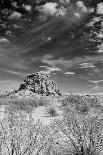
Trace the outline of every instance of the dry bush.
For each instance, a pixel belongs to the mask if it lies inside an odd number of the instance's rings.
[[[21,99],[16,97],[14,98],[9,98],[9,97],[5,99],[0,99],[0,105],[5,105],[12,106],[13,107],[14,105],[15,109],[16,109],[24,111],[28,113],[31,113],[33,109],[38,107],[41,106],[47,106],[51,104],[52,99],[50,98],[43,97],[37,98],[38,97],[32,98],[23,98]]]
[[[51,99],[46,97],[42,97],[41,95],[41,97],[35,100],[36,103],[37,101],[37,105],[40,106],[44,106],[48,105]]]
[[[30,115],[27,118],[26,114],[25,114],[10,107],[9,107],[6,112],[6,117],[1,121],[0,122],[0,154],[3,155],[34,155],[32,154],[38,155],[42,153],[45,148],[48,142],[49,132],[49,128],[42,125],[42,123],[38,122],[35,124],[33,124],[33,121]]]
[[[27,99],[23,98],[25,99],[14,98],[10,99],[11,98],[4,99],[0,99],[0,105],[8,105],[15,106],[16,109],[23,110],[29,113],[32,112],[33,108],[36,108],[40,106],[44,106],[48,104],[49,102],[50,101],[45,98],[41,97],[40,99],[36,98],[32,99]]]
[[[49,106],[45,108],[47,109],[46,110],[49,115],[53,117],[58,116],[58,113],[55,107],[56,106]]]
[[[75,113],[71,112],[71,115],[69,112],[69,114],[64,116],[63,120],[55,120],[54,124],[52,124],[52,127],[56,134],[57,135],[58,135],[57,143],[58,151],[59,149],[61,153],[62,152],[60,155],[97,155],[102,155],[103,147],[103,120],[98,118],[99,117],[95,117],[87,118],[88,119],[81,117],[76,117]]]
[[[6,102],[8,102],[7,105],[14,106],[16,109],[26,111],[24,112],[31,113],[33,109],[34,108],[37,106],[35,101],[34,101],[31,99],[25,99],[13,98],[15,99],[10,99]]]
[[[99,99],[98,99],[95,97],[88,97],[76,95],[71,95],[67,97],[65,97],[62,101],[62,107],[63,107],[66,112],[67,110],[67,114],[70,110],[77,111],[77,113],[82,114],[87,114],[89,111],[91,107],[92,109],[92,107],[97,109],[100,108],[101,108]]]
[[[89,109],[89,108],[86,103],[86,100],[84,100],[84,97],[77,95],[71,95],[69,96],[64,99],[63,98],[62,105],[67,112],[71,109],[78,112],[83,113],[87,112]]]

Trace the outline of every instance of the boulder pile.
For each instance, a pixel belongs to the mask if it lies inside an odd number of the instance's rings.
[[[41,73],[35,72],[37,73],[28,74],[26,77],[24,81],[20,86],[19,91],[26,90],[28,90],[33,92],[37,94],[45,95],[47,96],[52,95],[56,96],[57,95],[61,95],[61,94],[56,83],[51,79],[51,76],[43,73]]]

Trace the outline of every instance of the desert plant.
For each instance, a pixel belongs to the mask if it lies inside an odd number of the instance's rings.
[[[99,117],[94,117],[86,119],[82,118],[76,118],[76,117],[72,112],[70,116],[70,113],[67,117],[67,115],[62,119],[64,120],[57,120],[54,122],[53,129],[54,130],[57,132],[55,133],[60,135],[58,141],[58,147],[59,145],[63,152],[62,154],[65,155],[101,155],[101,153],[103,149],[103,133],[102,135],[103,129],[103,120],[98,118]]]
[[[58,116],[58,113],[55,106],[50,106],[46,107],[46,110],[49,115],[53,117]]]
[[[45,106],[49,104],[50,100],[50,98],[46,98],[45,95],[43,98],[42,96],[38,99],[37,100],[38,106]]]
[[[100,109],[101,107],[99,99],[96,97],[90,97],[92,96],[88,97],[85,96],[73,95],[72,94],[66,97],[62,100],[62,106],[63,108],[67,113],[71,110],[76,111],[78,114],[83,115],[87,114],[90,110],[92,108],[96,109]]]
[[[34,124],[32,119],[31,116],[27,117],[26,114],[23,113],[19,111],[13,109],[9,107],[6,112],[6,117],[1,121],[0,122],[0,142],[1,146],[0,151],[1,154],[12,155],[32,155],[35,151],[35,155],[39,155],[43,150],[46,146],[48,142],[49,132],[49,131],[48,127],[45,127],[41,124],[43,123],[38,122],[35,124]]]
[[[62,106],[65,110],[66,112],[67,110],[67,114],[68,113],[70,109],[74,111],[76,111],[80,114],[84,114],[88,112],[89,110],[89,104],[86,103],[88,102],[87,98],[86,98],[83,96],[75,95],[71,95],[67,97],[62,100]]]

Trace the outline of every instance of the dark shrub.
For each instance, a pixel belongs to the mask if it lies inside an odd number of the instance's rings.
[[[46,109],[48,113],[49,114],[53,117],[58,116],[58,114],[54,106],[49,106],[51,107],[47,107]]]

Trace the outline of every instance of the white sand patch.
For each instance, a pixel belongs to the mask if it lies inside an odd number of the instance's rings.
[[[34,120],[34,124],[35,123],[39,120],[45,125],[49,125],[54,119],[62,119],[62,117],[64,116],[60,115],[53,117],[48,114],[45,107],[41,106],[39,107],[33,110],[35,111],[32,112],[32,116]]]
[[[4,114],[5,109],[5,105],[1,105],[0,108],[0,121],[2,121],[2,120],[5,116],[5,112]]]

